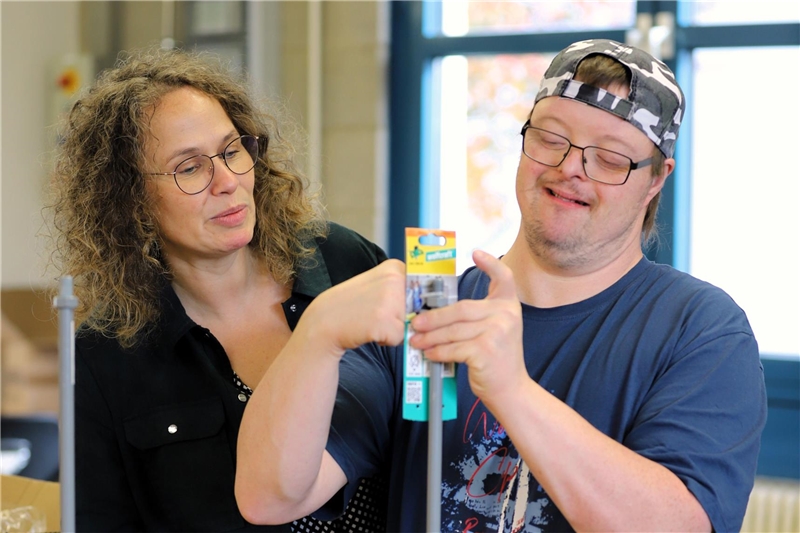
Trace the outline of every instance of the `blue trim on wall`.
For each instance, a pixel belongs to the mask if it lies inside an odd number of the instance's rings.
[[[768,417],[766,426],[762,435],[762,446],[759,458],[757,474],[767,476],[800,479],[800,360],[775,359],[764,356],[762,357],[768,400]]]
[[[388,254],[395,258],[404,258],[404,228],[420,226],[420,168],[421,121],[422,65],[423,59],[421,47],[423,41],[419,32],[422,26],[420,6],[418,2],[392,2],[391,36],[390,89],[389,93],[390,105],[390,156]]]
[[[570,32],[558,33],[526,34],[509,34],[501,36],[491,35],[471,35],[455,37],[433,37],[425,40],[424,50],[427,57],[438,57],[456,54],[460,55],[483,54],[487,55],[538,52],[557,52],[569,45],[579,40],[597,38],[603,38],[624,41],[625,37],[625,30],[610,30],[605,31]]]
[[[693,77],[691,71],[691,59],[689,51],[680,51],[677,63],[676,76],[687,100],[687,105],[681,127],[681,133],[676,144],[676,152],[686,164],[677,165],[673,177],[672,239],[673,252],[672,265],[681,271],[688,272],[690,264],[691,230],[691,179],[692,143],[692,111]]]
[[[692,49],[698,47],[738,47],[800,45],[800,23],[776,23],[744,27],[740,26],[703,26],[680,28],[676,28],[676,48],[683,48]],[[734,40],[730,37],[735,34]]]

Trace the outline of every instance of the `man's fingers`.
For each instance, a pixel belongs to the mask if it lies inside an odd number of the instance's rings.
[[[412,319],[412,326],[417,332],[426,331],[438,328],[457,322],[473,322],[489,318],[498,311],[495,306],[502,305],[501,300],[513,301],[518,307],[519,303],[514,278],[510,269],[498,259],[483,251],[475,250],[473,256],[476,266],[489,276],[491,281],[487,297],[482,300],[461,300],[456,303],[437,309],[429,310],[419,314]]]
[[[473,339],[482,333],[484,326],[483,322],[456,322],[443,327],[438,328],[425,332],[416,331],[411,337],[410,342],[413,347],[419,349],[426,350],[438,345],[449,344],[456,342],[461,342]]]
[[[504,264],[500,260],[489,254],[480,250],[475,250],[472,256],[475,263],[478,268],[488,275],[491,280],[489,291],[487,298],[491,299],[498,298],[517,298],[517,293],[512,271]]]
[[[427,310],[417,315],[412,319],[411,324],[415,331],[419,332],[431,330],[462,322],[467,323],[480,321],[491,317],[496,311],[495,307],[499,304],[495,302],[487,302],[483,300],[475,300],[465,299],[438,309]]]
[[[465,300],[447,308],[425,312],[412,320],[412,326],[415,332],[411,338],[411,343],[414,348],[425,350],[437,346],[459,342],[474,341],[481,338],[483,342],[491,339],[495,344],[502,343],[502,339],[515,337],[515,328],[519,321],[519,305],[504,301],[488,302],[484,300]],[[468,313],[467,308],[475,309],[475,313]],[[423,323],[422,319],[433,319]],[[464,312],[458,313],[459,308]]]

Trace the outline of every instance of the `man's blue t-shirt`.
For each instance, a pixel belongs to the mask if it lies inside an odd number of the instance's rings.
[[[546,309],[522,305],[524,354],[528,375],[606,435],[674,472],[700,501],[716,531],[739,531],[753,482],[762,431],[766,420],[766,394],[757,345],[744,312],[722,290],[671,268],[644,259],[606,291],[579,303]],[[388,531],[424,531],[426,518],[427,424],[402,420],[402,349],[370,345],[346,354],[340,366],[340,383],[328,447],[354,487],[358,479],[382,471],[390,476]],[[532,475],[503,428],[470,390],[466,366],[458,367],[458,419],[444,423],[442,470],[442,531],[570,531],[571,526]],[[488,292],[489,278],[474,266],[459,278],[459,299],[483,299]]]

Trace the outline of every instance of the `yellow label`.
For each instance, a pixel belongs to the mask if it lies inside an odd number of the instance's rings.
[[[435,230],[418,228],[406,228],[406,274],[431,274],[456,275],[456,244],[454,231]]]

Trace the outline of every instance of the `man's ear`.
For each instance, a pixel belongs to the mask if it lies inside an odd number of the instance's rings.
[[[675,165],[675,160],[672,158],[666,158],[663,165],[664,176],[664,180],[673,172]]]
[[[675,165],[675,160],[672,158],[668,158],[664,160],[661,174],[658,176],[652,176],[651,184],[647,199],[648,203],[663,187],[667,178],[673,172]]]

